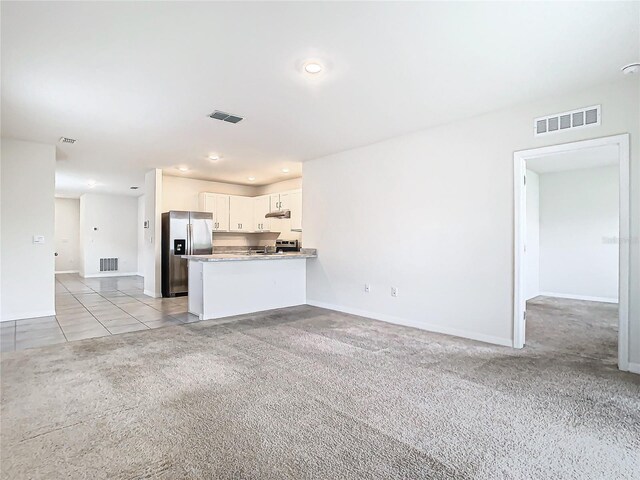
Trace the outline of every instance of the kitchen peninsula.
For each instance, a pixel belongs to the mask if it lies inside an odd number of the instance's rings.
[[[189,255],[182,257],[189,260],[189,293],[188,306],[189,312],[196,315],[202,320],[212,319],[298,305],[306,303],[306,261],[317,257],[315,249],[303,249],[299,252],[260,254],[251,253],[199,255]]]

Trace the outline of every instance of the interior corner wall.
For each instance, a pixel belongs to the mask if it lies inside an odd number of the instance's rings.
[[[145,199],[146,196],[142,195],[137,198],[137,222],[136,226],[137,236],[137,274],[144,277],[144,250],[145,246],[144,239]]]
[[[145,199],[144,220],[148,225],[144,232],[144,250],[143,254],[144,260],[144,294],[154,297],[161,297],[161,221],[163,194],[163,179],[162,170],[158,169],[154,169],[145,174]]]
[[[1,321],[55,315],[54,237],[55,201],[55,171],[56,153],[54,145],[36,143],[3,138],[1,142],[0,182],[0,254],[1,258],[0,282],[1,312],[0,317]],[[34,243],[34,236],[44,236],[43,243]]]
[[[540,174],[540,290],[542,295],[611,302],[618,302],[618,261],[619,207],[619,167],[611,166],[547,173]]]
[[[303,206],[305,246],[318,248],[318,258],[308,262],[307,279],[308,303],[406,325],[507,345],[513,341],[514,249],[514,152],[522,150],[629,132],[631,144],[631,240],[630,313],[630,361],[640,363],[640,215],[640,78],[625,78],[619,81],[581,91],[571,91],[562,95],[456,122],[305,162],[303,166]],[[533,118],[595,104],[602,105],[601,125],[537,137],[532,134]],[[391,286],[399,288],[399,296],[391,297]],[[364,283],[371,284],[371,293],[364,292]]]
[[[136,197],[120,195],[94,194],[89,193],[80,196],[81,233],[83,264],[81,275],[85,277],[95,277],[137,274],[138,242],[137,234],[138,202]],[[118,272],[100,272],[100,258],[118,258]]]
[[[79,272],[80,266],[80,238],[79,234],[80,226],[80,201],[76,198],[55,198],[55,250],[57,255],[55,257],[55,269],[56,273],[70,272]]]
[[[539,187],[539,178],[538,174],[530,170],[526,170],[526,225],[525,258],[524,266],[525,272],[525,299],[528,300],[537,296],[540,294],[540,244]]]

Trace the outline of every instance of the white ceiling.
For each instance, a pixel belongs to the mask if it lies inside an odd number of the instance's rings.
[[[602,146],[580,149],[562,153],[557,153],[527,160],[526,165],[528,169],[540,174],[564,171],[601,167],[614,165],[618,165],[619,161],[618,147],[615,145]]]
[[[246,184],[248,176],[256,176],[255,184],[264,184],[287,178],[280,169],[291,168],[290,176],[300,176],[302,161],[534,99],[619,79],[621,65],[637,60],[640,2],[417,3],[249,2],[2,2],[2,135],[53,144],[61,135],[79,139],[76,145],[58,145],[57,191],[64,194],[82,192],[90,178],[99,182],[95,190],[130,194],[129,185],[142,185],[144,171],[157,167],[178,176],[176,165],[190,166],[186,176]],[[247,117],[237,125],[208,119],[214,108]],[[304,60],[318,58],[326,68],[317,78],[301,72]],[[209,152],[219,152],[225,157],[214,165],[205,158]]]

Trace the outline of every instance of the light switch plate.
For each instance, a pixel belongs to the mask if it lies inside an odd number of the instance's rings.
[[[40,235],[34,235],[33,238],[33,244],[44,244],[45,242],[45,237]]]

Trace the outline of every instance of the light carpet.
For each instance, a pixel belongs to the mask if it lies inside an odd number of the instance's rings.
[[[306,306],[235,318],[227,322],[201,322],[2,354],[1,473],[7,479],[91,478],[96,479],[370,479],[374,478],[421,479],[640,479],[640,376],[618,372],[610,362],[557,349],[531,347],[516,351]]]

